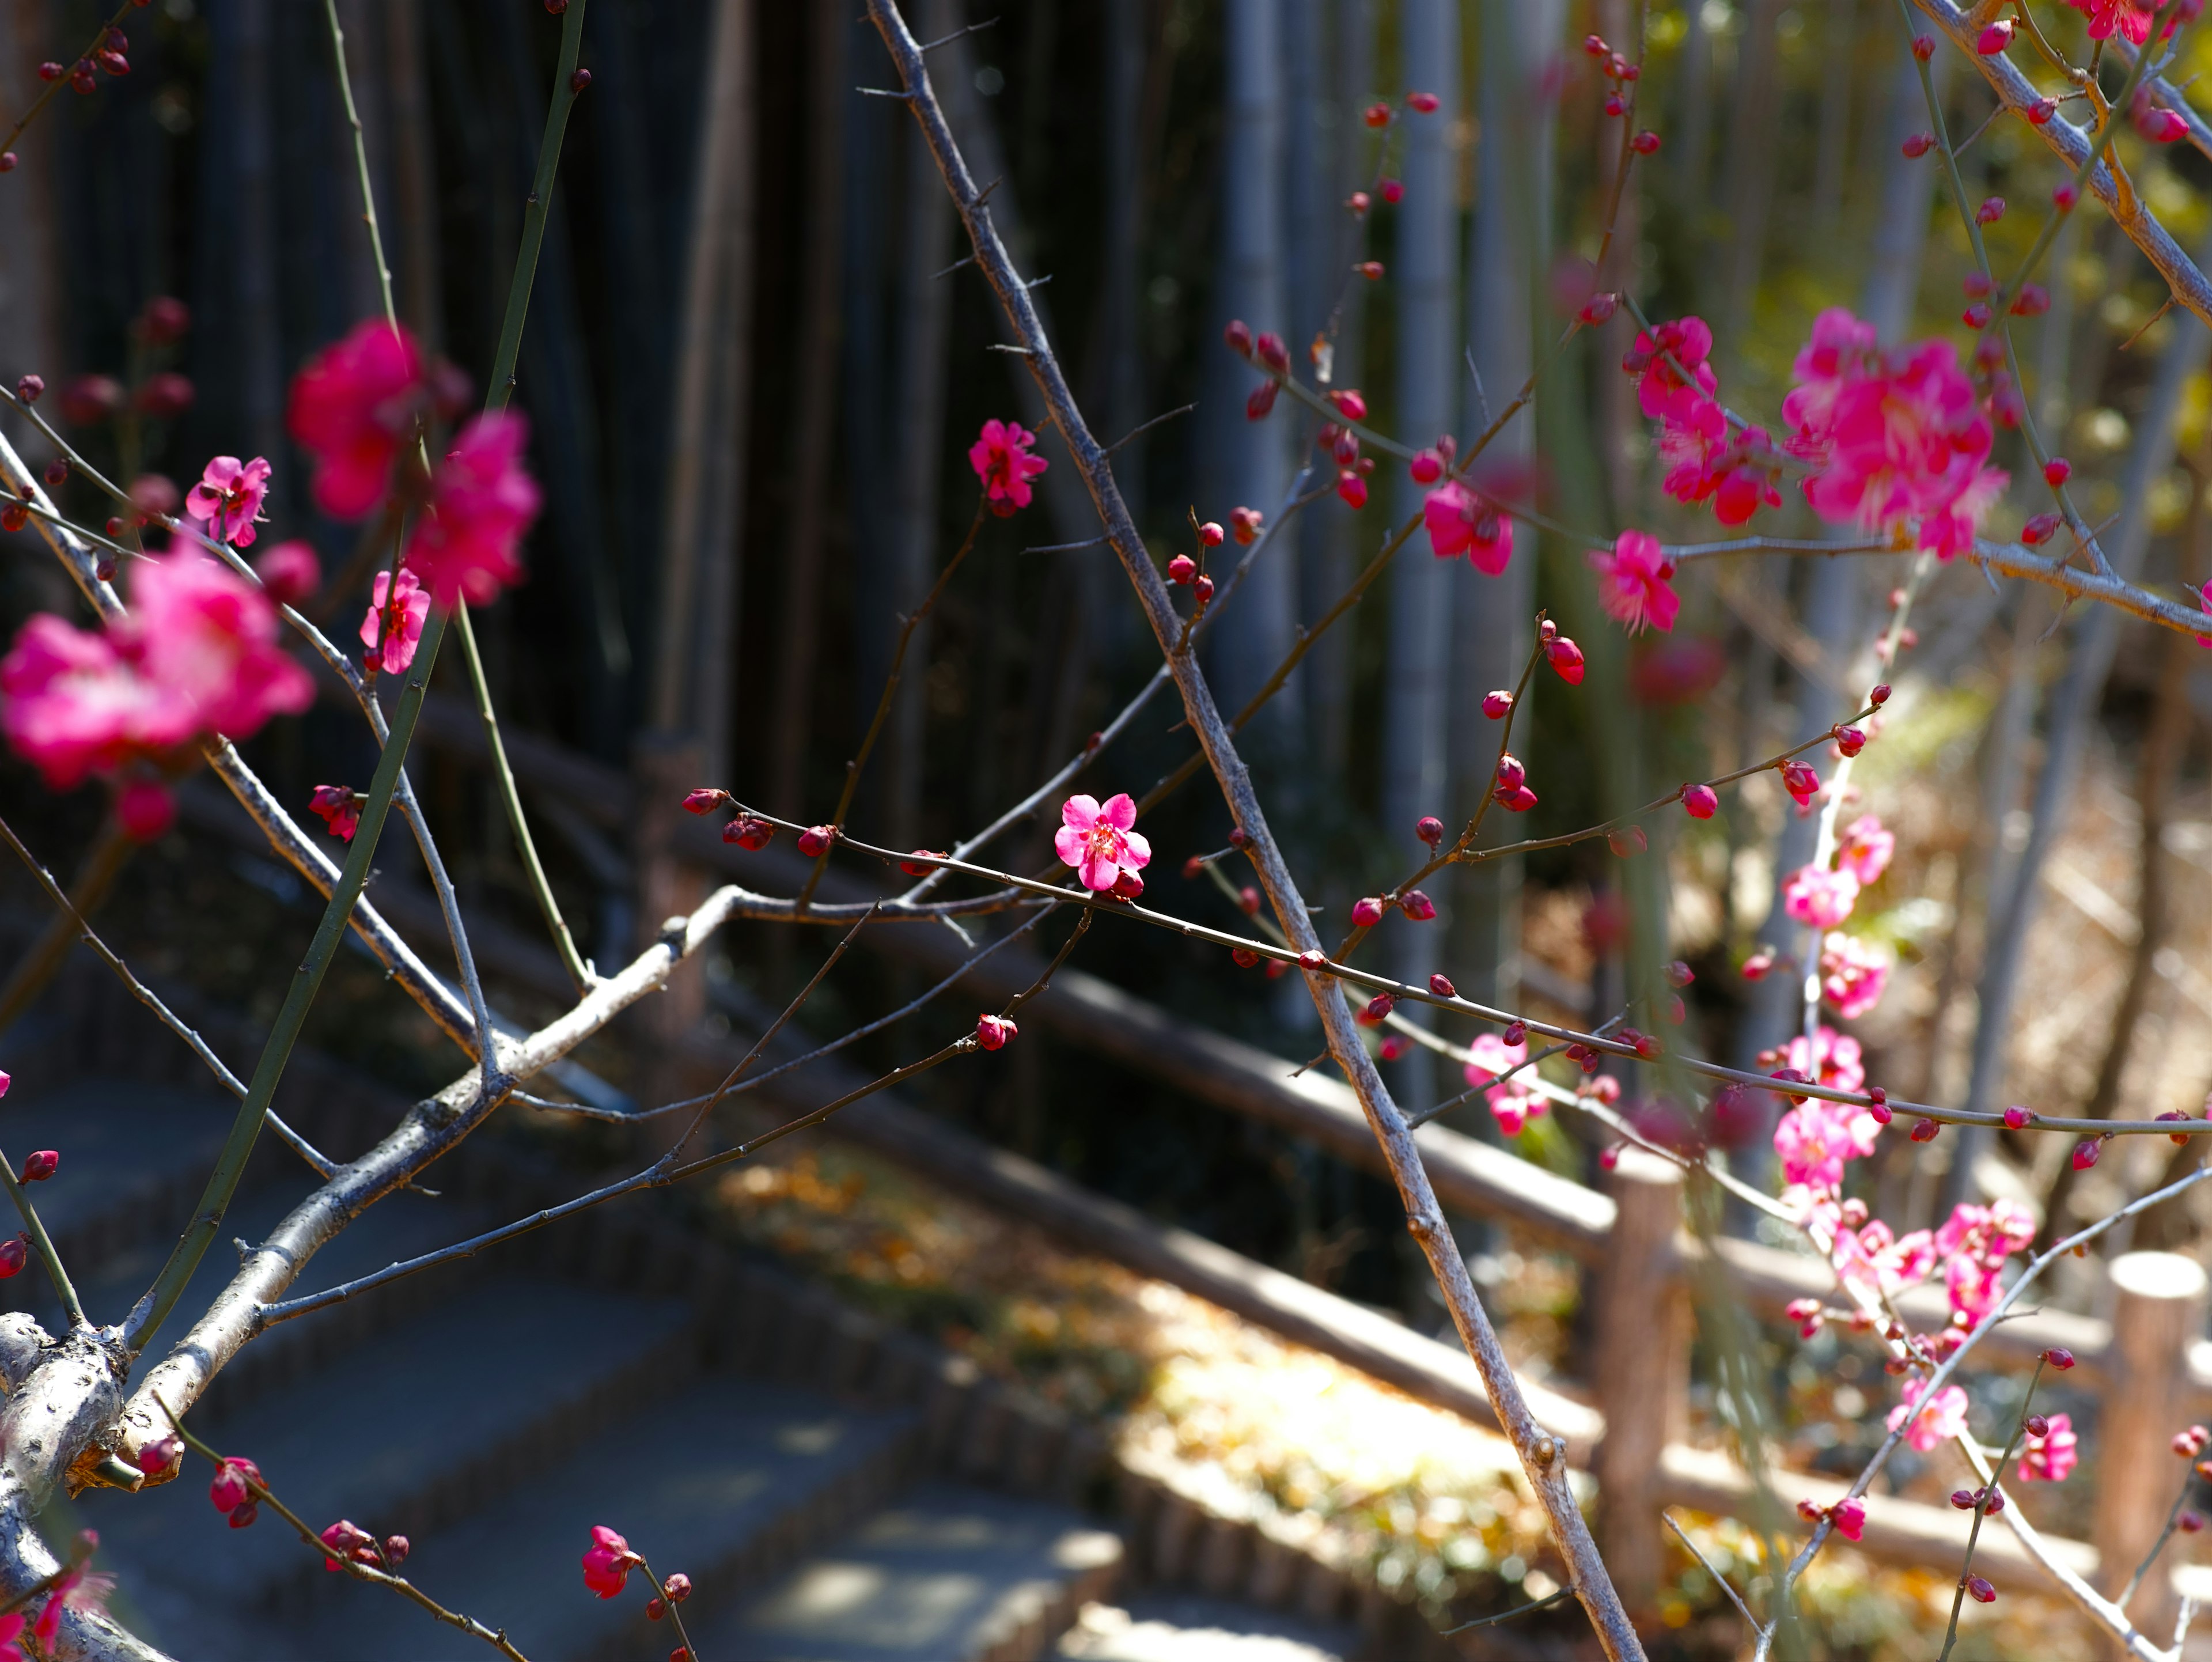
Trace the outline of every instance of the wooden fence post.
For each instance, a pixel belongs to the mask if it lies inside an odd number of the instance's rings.
[[[2108,1382],[2102,1403],[2094,1539],[2100,1553],[2099,1580],[2108,1595],[2118,1592],[2155,1541],[2184,1475],[2183,1464],[2169,1452],[2169,1439],[2189,1422],[2192,1396],[2187,1366],[2187,1346],[2203,1329],[2208,1280],[2204,1269],[2190,1258],[2166,1252],[2137,1251],[2116,1258],[2107,1271],[2114,1290]],[[2170,1632],[2174,1614],[2166,1562],[2161,1562],[2130,1603],[2132,1618],[2158,1641]]]
[[[1654,1480],[1666,1445],[1686,1436],[1690,1315],[1687,1289],[1679,1275],[1673,1242],[1680,1223],[1681,1172],[1672,1163],[1634,1148],[1623,1149],[1607,1186],[1619,1208],[1608,1252],[1595,1281],[1595,1394],[1607,1428],[1594,1462],[1600,1485],[1601,1543],[1617,1587],[1632,1614],[1645,1615],[1656,1609],[1666,1556]]]

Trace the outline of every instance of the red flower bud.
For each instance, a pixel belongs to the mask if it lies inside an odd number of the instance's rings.
[[[1273,332],[1266,332],[1257,338],[1255,349],[1257,356],[1265,366],[1279,374],[1287,374],[1289,368],[1288,352],[1282,336]]]
[[[1851,726],[1839,726],[1833,730],[1838,751],[1844,758],[1852,758],[1859,754],[1866,744],[1866,735],[1863,730]]]
[[[681,804],[686,811],[696,815],[702,815],[728,802],[731,799],[727,791],[717,788],[700,788],[689,792]]]
[[[1631,147],[1637,154],[1648,156],[1657,153],[1661,148],[1662,142],[1659,135],[1650,130],[1644,130],[1637,133],[1631,142]]]
[[[2006,210],[2006,203],[2002,198],[1993,195],[1984,199],[1976,210],[1975,219],[1977,223],[1984,225],[1993,224],[2002,219]]]
[[[1250,840],[1248,833],[1240,827],[1233,827],[1228,834],[1228,842],[1232,848],[1242,849],[1249,847]]]
[[[1379,1024],[1393,1013],[1395,1000],[1389,993],[1381,993],[1375,995],[1368,1003],[1362,1013],[1363,1017],[1369,1024]]]
[[[2072,472],[2070,462],[2063,457],[2054,456],[2044,465],[2042,471],[2046,484],[2053,489],[2062,486],[2070,478]]]
[[[2087,1138],[2077,1142],[2072,1152],[2071,1160],[2073,1169],[2078,1172],[2087,1170],[2096,1164],[2100,1150],[2100,1139]]]
[[[1224,328],[1224,338],[1226,344],[1240,356],[1249,357],[1252,353],[1254,347],[1254,338],[1249,326],[1240,320],[1232,320]]]
[[[1256,540],[1261,530],[1264,516],[1259,510],[1240,506],[1232,509],[1230,517],[1231,535],[1239,546],[1249,546]]]
[[[1385,909],[1383,902],[1380,897],[1364,897],[1355,902],[1352,910],[1352,919],[1355,927],[1363,928],[1375,927],[1382,920]]]
[[[40,1182],[54,1177],[58,1166],[59,1154],[53,1150],[36,1150],[26,1158],[21,1181],[27,1183]]]
[[[1911,40],[1911,52],[1917,60],[1925,63],[1932,58],[1936,43],[1932,36],[1925,34],[1916,34]]]
[[[1510,711],[1514,705],[1515,697],[1512,692],[1502,689],[1488,692],[1482,700],[1481,708],[1486,716],[1492,720],[1501,719]]]
[[[0,1279],[10,1278],[21,1271],[27,1259],[27,1242],[21,1234],[0,1243]]]
[[[1400,901],[1400,907],[1406,916],[1414,922],[1433,921],[1437,915],[1437,909],[1432,900],[1419,889],[1407,892]]]
[[[1012,1020],[986,1013],[979,1018],[975,1031],[975,1038],[980,1047],[988,1051],[998,1051],[1018,1035],[1018,1027]]]
[[[1507,1025],[1502,1035],[1503,1042],[1510,1048],[1519,1047],[1526,1043],[1527,1031],[1524,1022],[1516,1020]]]
[[[2063,521],[2059,514],[2045,512],[2033,516],[2024,525],[2021,534],[2022,542],[2028,546],[2037,546],[2048,540],[2057,532]]]
[[[16,396],[25,404],[34,404],[44,393],[46,385],[42,377],[31,373],[20,378],[15,387]]]
[[[2070,1370],[2075,1364],[2075,1359],[2070,1350],[2063,1347],[2052,1347],[2040,1353],[2040,1359],[2052,1367],[2060,1371]]]
[[[1275,404],[1279,390],[1278,384],[1271,380],[1257,386],[1247,398],[1246,412],[1249,420],[1258,421],[1265,418],[1272,411]]]
[[[773,840],[775,827],[768,821],[757,816],[742,815],[725,824],[721,834],[723,841],[750,851],[757,851],[767,846]]]
[[[2055,206],[2062,211],[2069,210],[2078,201],[2079,191],[2070,178],[2063,180],[2053,189],[2052,198]]]
[[[1328,963],[1326,955],[1318,949],[1307,949],[1299,953],[1297,961],[1300,968],[1308,971],[1322,970]]]
[[[1991,307],[1985,301],[1969,305],[1961,314],[1961,322],[1969,328],[1978,330],[1987,326],[1992,314]]]
[[[2197,1533],[2205,1527],[2205,1519],[2202,1515],[2192,1510],[2185,1508],[2177,1517],[2177,1527],[2185,1533]]]
[[[1378,101],[1368,107],[1363,114],[1364,124],[1370,129],[1382,129],[1389,124],[1392,113],[1389,105],[1386,102]]]
[[[1194,579],[1192,585],[1197,602],[1201,606],[1209,602],[1215,590],[1214,581],[1210,575],[1201,574]]]
[[[2042,285],[2031,282],[2024,284],[2008,308],[2013,315],[2023,317],[2036,317],[2050,310],[2051,300],[2049,291]]]
[[[797,848],[801,854],[811,858],[818,856],[828,849],[836,834],[833,827],[826,825],[814,825],[800,832],[797,839]]]
[[[1431,992],[1441,997],[1455,999],[1457,995],[1455,983],[1441,971],[1431,975],[1429,984]]]
[[[918,849],[911,852],[912,857],[899,862],[899,868],[903,874],[915,877],[925,876],[939,868],[932,862],[944,857],[942,852]]]
[[[1385,273],[1385,267],[1382,262],[1371,259],[1355,265],[1352,269],[1355,272],[1371,282],[1380,280]]]
[[[1195,563],[1189,556],[1178,553],[1170,558],[1165,573],[1170,581],[1177,584],[1188,585],[1194,580],[1197,569]]]
[[[2044,1415],[2036,1414],[2028,1415],[2023,1422],[2023,1428],[2029,1436],[2039,1439],[2046,1437],[2049,1432],[2049,1422]]]
[[[2005,1109],[2002,1115],[2002,1122],[2008,1129],[2016,1130],[2025,1128],[2028,1123],[2032,1117],[2029,1111],[2023,1106],[2013,1105]]]
[[[1424,113],[1434,113],[1439,107],[1439,100],[1437,95],[1428,92],[1413,92],[1407,94],[1407,104],[1415,112]]]
[[[1709,819],[1717,811],[1718,801],[1717,794],[1706,784],[1696,783],[1684,787],[1682,799],[1685,808],[1691,817],[1700,819]]]
[[[1332,390],[1327,396],[1329,401],[1347,421],[1355,422],[1364,420],[1368,413],[1368,406],[1362,394],[1355,389]]]
[[[1916,1122],[1910,1133],[1911,1140],[1916,1142],[1925,1142],[1934,1141],[1941,1130],[1940,1123],[1933,1119],[1924,1117]]]
[[[1869,696],[1869,703],[1877,708],[1886,704],[1892,694],[1892,688],[1887,684],[1880,684],[1872,689]]]
[[[1981,1576],[1974,1575],[1967,1577],[1964,1586],[1968,1596],[1977,1602],[1984,1604],[1993,1603],[1997,1596],[1996,1591],[1991,1583]]]
[[[1145,886],[1141,877],[1134,871],[1123,867],[1117,875],[1110,891],[1115,898],[1126,901],[1133,901],[1141,897]]]
[[[1960,1488],[1952,1492],[1949,1497],[1950,1503],[1954,1508],[1961,1510],[1972,1510],[1976,1504],[1977,1495],[1975,1491]]]
[[[1445,828],[1442,821],[1435,816],[1425,816],[1418,821],[1415,828],[1417,837],[1432,849],[1439,845],[1444,834]]]
[[[1585,667],[1583,654],[1575,642],[1563,635],[1547,642],[1544,649],[1547,661],[1561,679],[1571,685],[1579,685],[1583,679]]]
[[[1232,961],[1240,968],[1249,969],[1258,965],[1261,960],[1261,954],[1253,949],[1243,947],[1232,948]]]
[[[1200,524],[1198,528],[1198,539],[1202,548],[1209,549],[1219,546],[1225,540],[1225,533],[1218,522],[1207,521]]]
[[[1991,23],[1982,29],[1977,39],[1976,48],[1980,56],[1994,56],[2004,52],[2011,44],[2016,26],[2012,19],[2007,18]]]
[[[1609,848],[1617,857],[1628,858],[1646,852],[1648,843],[1645,834],[1640,826],[1632,825],[1609,832],[1607,837]]]
[[[1901,153],[1907,159],[1917,159],[1927,154],[1935,145],[1934,135],[1926,133],[1915,133],[1904,139],[1901,147]]]

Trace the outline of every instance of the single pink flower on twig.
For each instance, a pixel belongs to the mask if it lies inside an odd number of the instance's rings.
[[[1048,461],[1031,451],[1036,437],[1018,423],[993,418],[983,423],[979,436],[969,450],[969,461],[983,486],[991,512],[1006,518],[1030,503],[1033,494],[1029,481],[1048,470]]]
[[[592,1543],[581,1556],[585,1585],[604,1599],[612,1598],[623,1591],[630,1568],[644,1562],[641,1556],[630,1549],[624,1537],[611,1528],[596,1525],[591,1531]]]
[[[1671,584],[1676,566],[1656,538],[1642,531],[1628,530],[1621,533],[1611,551],[1592,550],[1586,554],[1587,563],[1599,574],[1599,597],[1601,608],[1634,635],[1647,626],[1670,632],[1679,612],[1680,600]]]
[[[1905,1440],[1917,1451],[1924,1453],[1966,1431],[1968,1400],[1963,1389],[1956,1385],[1947,1385],[1925,1404],[1920,1403],[1926,1384],[1917,1378],[1907,1380],[1902,1390],[1903,1401],[1891,1411],[1886,1424],[1893,1433],[1905,1427]]]
[[[413,569],[401,569],[395,586],[389,572],[378,572],[372,587],[372,604],[361,627],[360,638],[368,649],[364,660],[385,673],[403,673],[412,663],[431,601]]]
[[[207,534],[215,541],[246,548],[256,540],[255,521],[259,518],[271,471],[270,464],[262,457],[243,463],[234,456],[217,456],[207,464],[201,479],[185,496],[185,509],[191,520],[207,522]]]
[[[1809,864],[1794,872],[1784,885],[1784,898],[1786,914],[1798,922],[1817,928],[1829,929],[1846,920],[1853,910],[1860,889],[1859,880],[1849,870],[1830,870]]]
[[[385,495],[392,465],[404,442],[413,435],[426,392],[423,360],[410,336],[380,320],[363,323],[312,360],[294,380],[286,420],[291,436],[317,459],[311,492],[318,506],[334,519],[352,522],[368,515]]]
[[[1072,794],[1062,806],[1063,827],[1055,833],[1054,848],[1062,862],[1076,869],[1085,887],[1097,892],[1112,889],[1124,870],[1133,874],[1149,863],[1152,855],[1148,840],[1132,830],[1136,814],[1134,801],[1125,793],[1110,797],[1103,806],[1090,794]]]

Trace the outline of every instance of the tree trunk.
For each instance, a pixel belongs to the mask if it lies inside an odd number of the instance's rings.
[[[1429,444],[1451,424],[1462,374],[1458,277],[1456,168],[1451,137],[1459,103],[1457,6],[1449,0],[1405,0],[1399,11],[1402,86],[1436,95],[1439,106],[1432,113],[1407,113],[1403,140],[1404,198],[1398,210],[1396,406],[1399,434],[1408,443]],[[1456,563],[1437,560],[1416,542],[1391,569],[1382,846],[1395,850],[1417,849],[1412,827],[1423,815],[1447,813],[1450,630]],[[1404,980],[1424,980],[1438,965],[1433,928],[1395,917],[1384,926],[1393,972]],[[1401,1062],[1394,1087],[1413,1111],[1423,1111],[1436,1099],[1431,1052],[1416,1045]],[[1418,511],[1425,490],[1395,466],[1397,519]]]
[[[1226,106],[1221,193],[1224,234],[1215,314],[1201,341],[1214,450],[1215,496],[1224,508],[1246,504],[1273,514],[1291,474],[1290,443],[1300,423],[1290,405],[1261,421],[1247,421],[1243,405],[1255,378],[1219,341],[1219,328],[1233,317],[1245,320],[1255,332],[1291,329],[1284,286],[1282,21],[1279,0],[1225,0]],[[1296,560],[1272,557],[1257,563],[1212,636],[1217,692],[1224,707],[1234,710],[1259,687],[1293,643]],[[1272,702],[1248,733],[1252,759],[1263,764],[1293,754],[1300,687]]]
[[[1543,285],[1551,237],[1548,191],[1553,138],[1553,104],[1535,95],[1543,65],[1559,51],[1563,11],[1557,0],[1486,0],[1481,10],[1478,201],[1470,230],[1468,336],[1480,381],[1465,380],[1460,430],[1471,437],[1483,430],[1527,381],[1535,361],[1535,340],[1545,328]],[[1458,586],[1452,683],[1463,717],[1454,727],[1454,801],[1447,819],[1462,824],[1488,789],[1496,744],[1493,724],[1474,717],[1473,708],[1487,690],[1514,685],[1532,645],[1537,539],[1525,523],[1516,527],[1516,556],[1498,578],[1473,577]],[[1458,869],[1454,887],[1453,962],[1468,967],[1461,985],[1469,997],[1509,1005],[1517,1001],[1522,862],[1517,858]],[[1512,473],[1535,454],[1533,410],[1504,428],[1486,454],[1484,472]],[[1524,702],[1519,721],[1531,720],[1534,709]]]
[[[2037,784],[2028,842],[2004,891],[1992,890],[1989,946],[1983,972],[1972,1071],[1963,1107],[1986,1111],[2001,1087],[2022,952],[2039,902],[2041,870],[2072,801],[2089,727],[2096,715],[2119,639],[2120,614],[2107,607],[2095,607],[2077,621],[2064,674],[2050,703],[2044,763]],[[2123,517],[2106,547],[2114,571],[2132,582],[2142,571],[2151,534],[2147,504],[2151,488],[2172,463],[2175,425],[2187,383],[2212,354],[2212,333],[2185,324],[2177,328],[2144,409],[2122,485]],[[1972,1163],[1993,1141],[1987,1127],[1964,1127],[1945,1187],[1946,1200],[1964,1199],[1972,1193]],[[2212,238],[2198,256],[2212,260]]]
[[[805,222],[792,454],[792,517],[783,565],[776,687],[771,740],[769,801],[783,813],[798,813],[805,795],[805,761],[811,736],[824,554],[823,542],[835,435],[845,169],[843,141],[849,21],[837,6],[822,6],[810,15]]]
[[[730,668],[738,599],[738,504],[743,490],[752,260],[753,56],[751,0],[716,0],[698,130],[677,363],[675,411],[667,479],[657,667],[651,715],[656,731],[696,736],[699,765],[715,780],[726,777],[729,768]]]

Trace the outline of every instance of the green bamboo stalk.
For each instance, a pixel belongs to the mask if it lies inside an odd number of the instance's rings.
[[[398,785],[408,745],[419,719],[434,661],[447,627],[447,614],[434,609],[426,624],[367,796],[348,855],[308,951],[294,977],[193,1218],[158,1276],[125,1322],[122,1338],[134,1354],[141,1350],[175,1305],[220,1228],[313,1001],[340,943],[367,878]],[[498,1085],[496,1058],[488,1053],[479,1063],[487,1088]]]
[[[487,411],[503,410],[511,397],[520,347],[568,114],[578,92],[572,83],[578,64],[586,0],[571,0],[565,13],[557,66],[532,187],[526,202],[521,238],[485,404]]]

